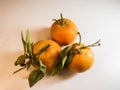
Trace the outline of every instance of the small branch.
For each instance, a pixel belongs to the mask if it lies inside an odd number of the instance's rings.
[[[26,67],[27,66],[23,67],[12,73],[14,74],[26,68]]]
[[[83,49],[89,47],[101,46],[99,45],[101,45],[100,42],[100,38],[98,41],[90,45],[85,46],[81,46],[78,48]]]
[[[92,44],[85,46],[80,46],[80,43],[77,47],[76,45],[76,50],[80,49],[84,49],[88,47],[93,47],[102,45],[100,43],[100,38],[98,41]]]

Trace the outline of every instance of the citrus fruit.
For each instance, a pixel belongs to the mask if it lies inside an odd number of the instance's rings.
[[[80,51],[81,52],[75,51],[74,52],[74,57],[73,57],[71,62],[69,66],[69,69],[74,72],[83,72],[89,69],[89,67],[90,69],[94,62],[94,55],[92,50],[90,49],[92,48],[86,47],[84,48],[79,49]],[[73,50],[75,50],[75,47],[79,44],[73,44],[72,49]],[[86,46],[84,44],[80,44],[81,48],[82,47]]]
[[[62,17],[62,13],[61,15],[61,19],[55,20],[55,21],[52,25],[50,31],[51,38],[62,46],[63,45],[67,45],[73,42],[75,39],[78,32],[78,29],[74,22],[69,19],[65,18]]]
[[[50,47],[49,47],[43,52],[39,55],[36,55],[35,59],[38,60],[39,59],[43,61],[43,62],[46,66],[48,70],[51,70],[55,62],[58,57],[58,56],[61,51],[61,47],[59,46],[60,45],[55,42],[56,41],[49,40],[43,40],[36,42],[33,46],[33,53],[34,55],[38,53],[39,53],[40,49],[41,50],[48,45],[50,45]]]

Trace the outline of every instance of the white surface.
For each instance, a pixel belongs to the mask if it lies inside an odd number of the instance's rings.
[[[0,90],[120,90],[120,39],[119,41],[120,35],[120,1],[118,0],[0,0]],[[25,70],[18,73],[14,75],[11,73],[20,67],[14,67],[14,63],[17,57],[21,54],[23,50],[21,40],[20,33],[22,30],[25,34],[27,28],[31,33],[31,37],[32,41],[36,41],[40,39],[46,39],[50,38],[49,33],[49,29],[52,23],[53,23],[52,18],[59,18],[59,13],[63,13],[64,17],[69,18],[75,22],[79,29],[82,35],[82,42],[88,44],[94,42],[100,38],[102,46],[93,48],[95,55],[95,62],[92,68],[86,72],[73,75],[69,73],[65,73],[62,75],[58,75],[54,77],[50,76],[47,76],[36,84],[33,88],[29,88],[27,80],[27,76],[29,72],[25,71]]]

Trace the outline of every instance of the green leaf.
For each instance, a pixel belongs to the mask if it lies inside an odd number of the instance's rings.
[[[68,46],[62,50],[62,52],[60,54],[60,58],[62,58],[66,56],[68,54],[72,47],[72,45],[71,45],[69,46]]]
[[[30,56],[32,56],[32,48],[30,40],[30,34],[29,30],[27,30],[26,37],[27,50]]]
[[[67,55],[63,57],[61,61],[61,58],[59,58],[57,63],[52,70],[51,75],[53,76],[60,72],[64,67],[65,63],[67,59]]]
[[[27,30],[26,35],[26,43],[28,44],[30,41],[30,34],[29,30]]]
[[[68,67],[72,60],[74,56],[74,54],[73,50],[70,50],[69,55],[68,53],[68,57],[65,64],[65,67]]]
[[[32,56],[32,48],[31,44],[28,44],[27,46],[29,55]]]
[[[22,55],[18,57],[15,63],[15,67],[17,65],[24,64],[25,63],[25,59],[29,58],[28,57],[28,55],[26,54],[24,55]]]
[[[63,57],[65,58],[62,59],[62,69],[63,69],[66,61],[68,57],[67,55]]]
[[[58,65],[56,66],[52,69],[51,74],[53,76],[60,72],[61,70],[61,65]]]
[[[40,70],[44,75],[46,72],[46,65],[43,64],[42,60],[39,59],[39,64]]]
[[[51,46],[50,45],[49,43],[48,45],[47,45],[41,49],[40,50],[37,54],[34,55],[34,57],[41,54],[42,53]]]
[[[51,72],[51,75],[54,75],[60,72],[65,66],[66,61],[68,57],[68,54],[72,47],[72,45],[69,46],[63,49],[59,56],[57,61],[54,66]]]
[[[29,83],[30,88],[31,87],[37,83],[37,82],[43,78],[45,74],[38,70],[33,70],[29,75],[28,79]]]
[[[30,42],[30,34],[28,29],[26,35],[26,40],[24,40],[23,34],[21,31],[21,36],[24,49],[24,55],[19,56],[16,61],[15,64],[15,66],[19,65],[23,67],[19,69],[20,70],[15,71],[15,73],[23,69],[24,68],[30,69],[28,68],[32,65],[30,64],[33,64],[33,60],[34,62],[33,58],[34,60],[32,52],[32,47],[33,43]],[[26,60],[27,59],[29,60]]]
[[[23,42],[24,53],[25,55],[27,48],[27,46],[23,36],[23,33],[21,32],[22,44]]]
[[[37,70],[32,71],[29,76],[28,81],[29,79],[29,86],[31,87],[44,77],[46,73],[46,67],[43,63],[42,60],[39,60],[39,69]]]

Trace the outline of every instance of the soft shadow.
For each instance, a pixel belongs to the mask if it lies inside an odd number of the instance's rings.
[[[71,78],[75,75],[76,75],[76,74],[68,69],[65,69],[58,74],[59,78],[65,80]]]
[[[19,52],[14,52],[10,51],[12,52],[7,51],[9,52],[4,52],[1,58],[2,58],[3,61],[1,62],[2,64],[0,65],[4,65],[2,67],[3,70],[0,75],[0,79],[4,79],[3,80],[10,77],[13,73],[15,69],[14,62],[15,62]]]
[[[3,53],[1,58],[2,60],[1,64],[2,66],[1,67],[3,68],[0,68],[0,83],[3,82],[3,83],[2,87],[7,89],[4,90],[8,90],[8,89],[12,90],[16,90],[17,87],[19,87],[19,90],[24,90],[25,87],[26,89],[26,82],[25,85],[23,83],[25,82],[21,83],[21,81],[26,81],[22,79],[21,80],[20,74],[21,74],[23,73],[18,73],[14,74],[12,73],[18,69],[19,68],[14,66],[14,62],[16,61],[17,55],[18,57],[21,53],[21,51],[16,51],[18,52],[14,51],[9,51],[8,49],[8,51]],[[19,82],[18,80],[19,78]]]
[[[54,76],[51,76],[49,72],[47,75],[47,78],[56,77],[58,77],[56,78],[60,80],[58,81],[60,81],[72,78],[73,77],[75,77],[73,76],[77,74],[73,72],[68,69],[65,69],[63,70],[59,73]]]
[[[35,41],[47,39],[51,39],[50,36],[50,28],[49,27],[45,27],[43,28],[39,28],[31,30],[30,34],[31,32],[31,37],[33,41]]]

